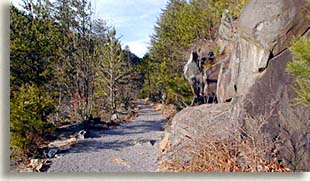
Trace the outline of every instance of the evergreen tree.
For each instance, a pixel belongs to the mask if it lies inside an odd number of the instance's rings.
[[[91,15],[92,17],[91,3],[85,0],[76,1],[74,5],[77,10],[77,22],[79,22],[79,26],[77,27],[78,41],[78,45],[77,72],[78,92],[80,100],[79,106],[80,112],[81,117],[86,120],[91,117],[91,111],[92,99],[91,95],[94,91],[94,85],[92,84],[94,76],[94,72],[93,69],[95,65],[93,58],[93,49],[92,32],[92,28]]]
[[[10,58],[11,80],[11,89],[15,90],[22,85],[26,83],[32,83],[41,86],[53,79],[53,73],[50,66],[52,62],[56,60],[57,56],[53,51],[57,46],[57,39],[59,38],[56,26],[50,19],[44,18],[40,18],[44,14],[37,14],[35,19],[34,16],[19,11],[15,7],[11,6],[10,13],[11,17],[10,28]]]
[[[106,44],[103,47],[103,58],[100,63],[100,69],[99,71],[101,75],[99,76],[104,79],[105,83],[105,87],[102,88],[106,90],[106,95],[108,95],[109,105],[109,110],[112,114],[116,113],[117,105],[120,101],[119,99],[118,92],[122,94],[123,90],[121,90],[121,85],[127,84],[129,77],[130,73],[131,73],[128,62],[125,61],[124,54],[119,41],[116,37],[116,32],[114,28],[108,31]]]
[[[78,37],[75,31],[78,24],[76,17],[77,15],[76,9],[73,8],[74,0],[56,0],[53,4],[54,9],[53,18],[55,22],[59,24],[59,30],[61,33],[59,40],[59,45],[57,49],[54,50],[57,52],[59,58],[55,61],[53,65],[53,69],[55,73],[55,78],[53,81],[53,85],[58,102],[57,108],[59,113],[62,113],[67,105],[70,104],[70,109],[68,112],[64,113],[64,117],[59,115],[56,116],[56,120],[57,122],[63,119],[68,118],[72,121],[79,121],[79,99],[78,95],[77,70],[77,55],[78,45],[77,41]]]
[[[54,68],[59,78],[55,79],[55,84],[58,90],[59,105],[70,103],[72,108],[70,119],[74,121],[79,121],[87,119],[91,116],[91,107],[93,103],[91,95],[93,93],[94,89],[92,82],[94,75],[93,67],[94,65],[92,57],[94,53],[94,46],[92,34],[92,30],[91,15],[92,17],[91,2],[84,0],[79,1],[77,0],[55,1],[55,20],[60,24],[62,35],[62,43],[58,50],[59,55],[60,57],[59,62],[55,62]]]
[[[310,38],[306,37],[301,37],[301,38],[293,40],[293,42],[290,49],[292,53],[293,57],[293,61],[288,63],[288,71],[292,73],[296,76],[296,80],[297,86],[295,87],[295,91],[297,95],[296,102],[303,105],[307,107],[310,107],[310,57]],[[306,2],[306,6],[309,7],[310,5],[310,1],[308,0]]]
[[[25,153],[28,154],[28,157],[34,157],[39,155],[39,147],[43,142],[43,137],[53,131],[53,126],[49,123],[47,121],[48,116],[54,111],[54,103],[50,96],[39,87],[35,85],[26,84],[20,87],[17,91],[13,93],[10,103],[11,112],[10,117],[10,140],[11,156],[21,156]]]
[[[44,135],[48,133],[53,126],[47,123],[47,118],[53,111],[55,107],[50,90],[50,83],[54,76],[51,66],[52,62],[56,60],[57,56],[53,51],[57,46],[57,25],[47,17],[49,12],[43,10],[43,8],[39,11],[22,12],[11,5],[10,10],[11,19],[10,22],[11,33],[10,40],[10,60],[11,100],[10,105],[11,109],[10,120],[10,128],[11,138],[10,146],[12,151],[12,155],[21,155],[25,153],[30,154],[30,158],[38,153],[38,147],[43,139]],[[39,10],[41,5],[32,3],[30,7],[34,7]]]

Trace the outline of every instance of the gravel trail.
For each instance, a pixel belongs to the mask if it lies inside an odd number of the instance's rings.
[[[76,145],[58,158],[52,159],[52,164],[48,170],[48,172],[156,172],[159,166],[158,159],[160,154],[159,149],[159,143],[163,134],[162,127],[164,124],[163,120],[166,118],[160,113],[153,110],[150,106],[145,104],[141,100],[136,103],[140,108],[140,110],[136,119],[128,123],[111,130],[98,131],[95,133],[97,138],[89,138],[79,141],[77,145]]]

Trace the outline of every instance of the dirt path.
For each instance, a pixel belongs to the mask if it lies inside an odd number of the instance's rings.
[[[135,120],[127,124],[122,125],[117,128],[112,130],[100,131],[96,131],[97,138],[88,138],[80,141],[76,146],[72,148],[66,153],[62,155],[58,158],[52,159],[52,164],[48,171],[49,172],[154,172],[158,170],[159,144],[160,140],[163,135],[163,132],[161,128],[164,124],[163,120],[164,116],[160,113],[153,110],[150,106],[146,105],[141,101],[136,102],[140,108],[139,115]]]

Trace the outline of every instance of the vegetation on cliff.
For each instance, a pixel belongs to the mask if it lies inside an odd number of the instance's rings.
[[[300,37],[302,38],[297,38],[293,41],[290,49],[292,53],[293,57],[293,61],[288,64],[288,71],[292,73],[296,76],[297,87],[295,89],[295,93],[296,91],[298,97],[295,99],[298,103],[308,107],[310,106],[310,73],[309,75],[310,69],[310,38],[308,37]],[[310,7],[310,1],[306,0],[306,5]],[[309,15],[306,18],[310,19]],[[307,11],[309,12],[309,8]]]

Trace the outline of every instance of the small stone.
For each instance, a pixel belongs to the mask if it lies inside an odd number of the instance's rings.
[[[51,149],[47,152],[49,153],[47,154],[49,158],[53,158],[57,155],[55,154],[59,151],[56,149]]]

